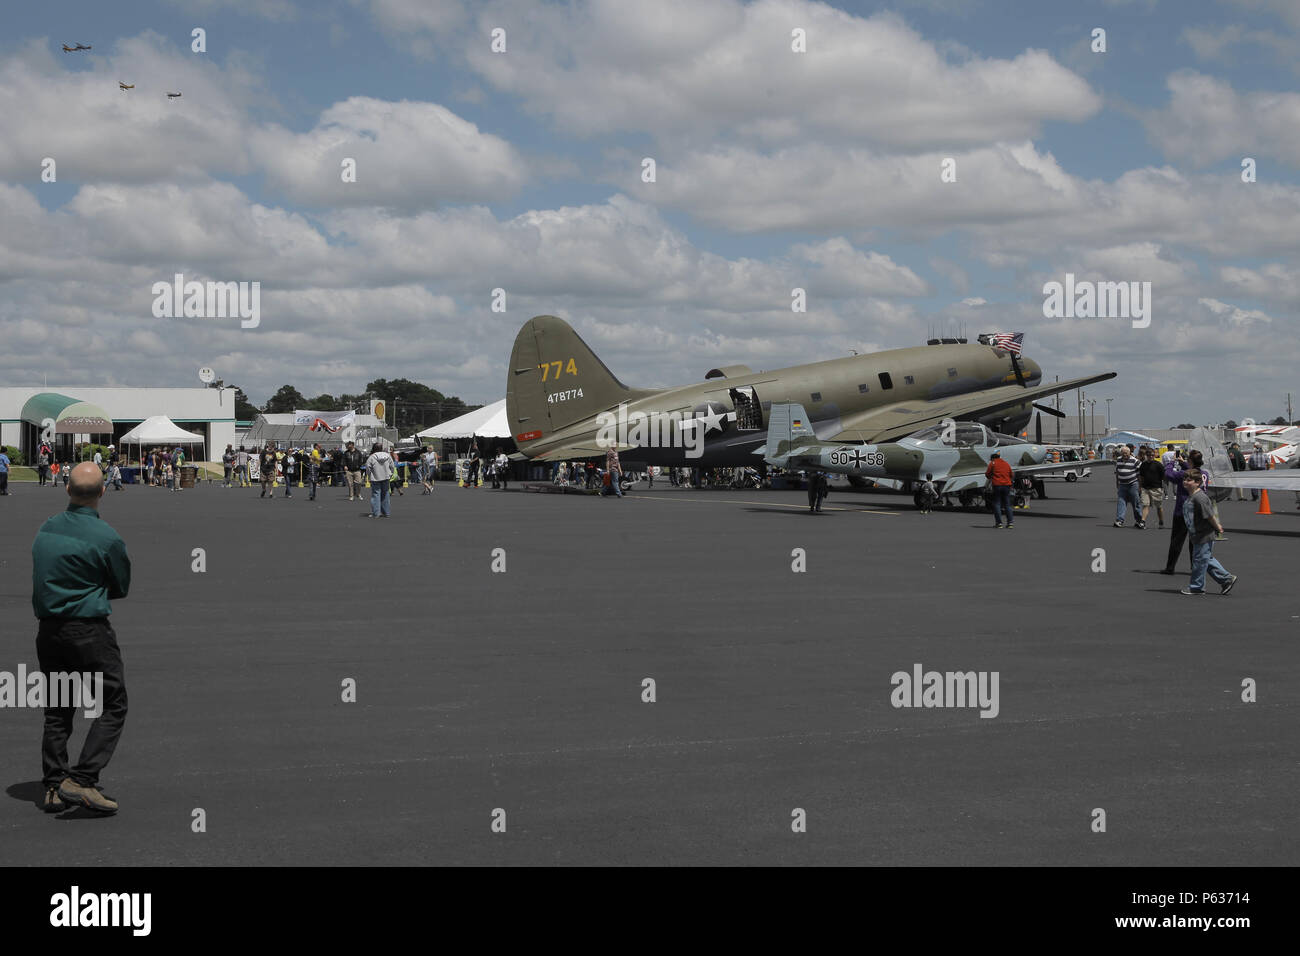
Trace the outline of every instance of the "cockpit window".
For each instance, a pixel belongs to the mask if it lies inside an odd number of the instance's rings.
[[[950,447],[961,447],[984,446],[997,442],[981,424],[972,422],[958,422],[950,425],[935,426],[916,433],[911,437],[917,441],[926,441],[942,443]]]

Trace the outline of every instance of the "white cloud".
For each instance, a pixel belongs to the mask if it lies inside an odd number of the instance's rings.
[[[504,198],[521,187],[529,172],[523,159],[511,145],[499,137],[484,132],[439,104],[407,101],[393,102],[354,96],[323,111],[315,128],[299,135],[280,127],[263,127],[253,134],[250,150],[255,162],[266,171],[271,185],[294,201],[317,206],[384,205],[415,209],[439,203]],[[342,182],[343,158],[356,160],[356,182]]]
[[[551,5],[505,0],[474,5],[475,27],[461,31],[456,13],[423,14],[405,0],[387,0],[372,5],[378,23],[391,29],[422,30],[442,38],[439,48],[456,47],[492,87],[519,96],[530,110],[552,117],[562,128],[584,135],[627,129],[645,130],[665,143],[686,135],[726,132],[757,143],[794,143],[810,135],[911,149],[945,146],[960,147],[1031,136],[1045,120],[1080,121],[1096,113],[1102,102],[1085,81],[1039,50],[1027,50],[1010,59],[947,56],[892,13],[863,18],[808,0],[667,0],[651,5],[604,0]],[[507,53],[492,53],[488,35],[495,26],[507,30]],[[791,52],[791,31],[806,30],[808,53]]]
[[[1181,71],[1170,76],[1166,83],[1171,95],[1169,106],[1146,115],[1145,124],[1151,138],[1171,161],[1203,166],[1226,158],[1271,157],[1293,166],[1300,166],[1300,93],[1264,92],[1239,93],[1227,82],[1192,71]]]

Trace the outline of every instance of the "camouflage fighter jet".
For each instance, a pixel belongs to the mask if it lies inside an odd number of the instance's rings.
[[[1040,367],[1032,359],[1015,357],[988,344],[969,343],[964,339],[932,339],[927,345],[845,357],[758,373],[741,364],[708,370],[703,382],[659,390],[624,386],[563,319],[545,314],[526,321],[515,340],[507,376],[507,417],[521,457],[542,461],[601,457],[612,443],[628,461],[653,465],[704,467],[754,465],[754,454],[767,440],[767,415],[773,403],[797,402],[808,408],[807,422],[824,442],[889,442],[948,419],[979,422],[995,430],[1015,433],[1026,426],[1034,407],[1051,414],[1061,414],[1035,402],[1051,395],[1115,377],[1114,371],[1044,385]]]
[[[1045,461],[1049,450],[1043,445],[994,432],[978,422],[960,422],[949,420],[914,433],[895,442],[855,445],[821,441],[809,426],[806,412],[797,402],[771,405],[766,445],[761,451],[767,464],[787,469],[822,471],[872,479],[879,484],[897,488],[922,483],[930,473],[942,500],[955,495],[963,507],[983,504],[987,468],[992,455],[997,452],[1011,467],[1015,477],[1065,471],[1071,463]],[[1105,460],[1089,461],[1090,467],[1114,463]],[[922,506],[919,487],[913,496],[918,508]]]

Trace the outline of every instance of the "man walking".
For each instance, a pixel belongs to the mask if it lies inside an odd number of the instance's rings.
[[[1139,463],[1129,452],[1128,447],[1120,446],[1116,453],[1115,464],[1115,474],[1117,493],[1117,502],[1115,527],[1123,528],[1128,506],[1132,504],[1134,524],[1137,529],[1145,529],[1145,523],[1142,517],[1139,489]]]
[[[0,495],[9,495],[7,488],[11,462],[4,450],[3,446],[0,446]]]
[[[624,496],[620,486],[621,472],[621,465],[617,448],[611,444],[606,450],[606,469],[610,476],[610,483],[613,494],[618,497]]]
[[[1228,455],[1233,472],[1247,471],[1247,463],[1238,443],[1233,442],[1228,451]],[[1236,500],[1241,501],[1245,500],[1244,488],[1236,488]]]
[[[236,458],[236,454],[233,449],[232,445],[228,444],[225,449],[222,456],[223,469],[224,473],[223,487],[228,488],[232,487],[232,480],[234,473]]]
[[[1004,514],[1007,529],[1013,528],[1013,514],[1010,497],[1013,480],[1013,474],[1010,465],[1003,459],[998,452],[994,452],[986,469],[986,478],[990,479],[993,498],[993,506],[995,518],[995,528],[1001,528]]]
[[[274,498],[274,486],[276,474],[276,452],[268,442],[259,458],[259,476],[261,488],[260,498]]]
[[[394,461],[391,455],[385,451],[380,443],[376,442],[372,446],[371,452],[364,465],[371,483],[371,510],[370,517],[389,517],[390,482],[396,470]]]
[[[1156,508],[1159,521],[1159,528],[1164,529],[1163,497],[1164,469],[1152,449],[1144,445],[1139,452],[1139,478],[1142,509],[1141,517],[1144,526],[1153,504]]]
[[[1268,456],[1264,451],[1261,444],[1257,442],[1254,445],[1252,453],[1248,460],[1248,469],[1251,471],[1262,471],[1268,469]],[[1260,492],[1256,487],[1251,489],[1252,500],[1258,500]]]
[[[828,482],[826,474],[820,471],[815,471],[808,474],[808,497],[810,513],[820,513],[823,501],[828,493]]]
[[[1184,507],[1188,491],[1183,479],[1188,470],[1195,467],[1200,473],[1203,485],[1207,474],[1200,470],[1204,459],[1200,450],[1193,450],[1189,456],[1190,465],[1185,468],[1181,459],[1175,458],[1165,466],[1166,477],[1177,485],[1178,490],[1174,503],[1173,516],[1171,520],[1171,537],[1166,566],[1161,573],[1175,575],[1178,558],[1184,543],[1188,538],[1189,529],[1184,518]],[[1189,557],[1193,555],[1192,544],[1188,542]]]
[[[423,462],[424,467],[423,482],[424,489],[423,494],[427,495],[433,492],[435,478],[438,466],[436,452],[430,447],[426,447]]]
[[[36,648],[40,669],[51,688],[53,674],[102,674],[101,713],[90,727],[76,767],[68,768],[67,745],[76,712],[73,707],[46,706],[42,751],[44,795],[43,810],[54,813],[71,806],[81,806],[100,813],[116,813],[118,803],[98,790],[99,777],[111,758],[121,734],[128,709],[121,654],[109,619],[111,600],[127,597],[130,583],[130,563],[122,537],[99,517],[98,508],[105,489],[101,470],[91,462],[74,467],[68,487],[69,508],[44,522],[33,544],[33,608],[39,624]]]
[[[341,457],[346,477],[349,493],[349,501],[360,500],[362,485],[362,470],[365,459],[361,452],[355,448],[354,441],[347,441],[346,450]]]
[[[1216,533],[1220,535],[1224,532],[1209,495],[1204,491],[1201,470],[1194,467],[1185,472],[1182,480],[1188,494],[1183,507],[1184,524],[1189,528],[1193,552],[1191,574],[1188,586],[1180,592],[1185,595],[1203,595],[1207,571],[1221,587],[1221,593],[1226,594],[1231,591],[1238,579],[1237,575],[1230,574],[1213,555],[1212,551]]]

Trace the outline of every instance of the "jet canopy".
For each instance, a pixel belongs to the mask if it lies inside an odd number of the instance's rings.
[[[981,424],[974,422],[956,422],[931,427],[912,434],[905,439],[906,443],[935,448],[946,447],[990,447],[998,444],[997,436]]]

